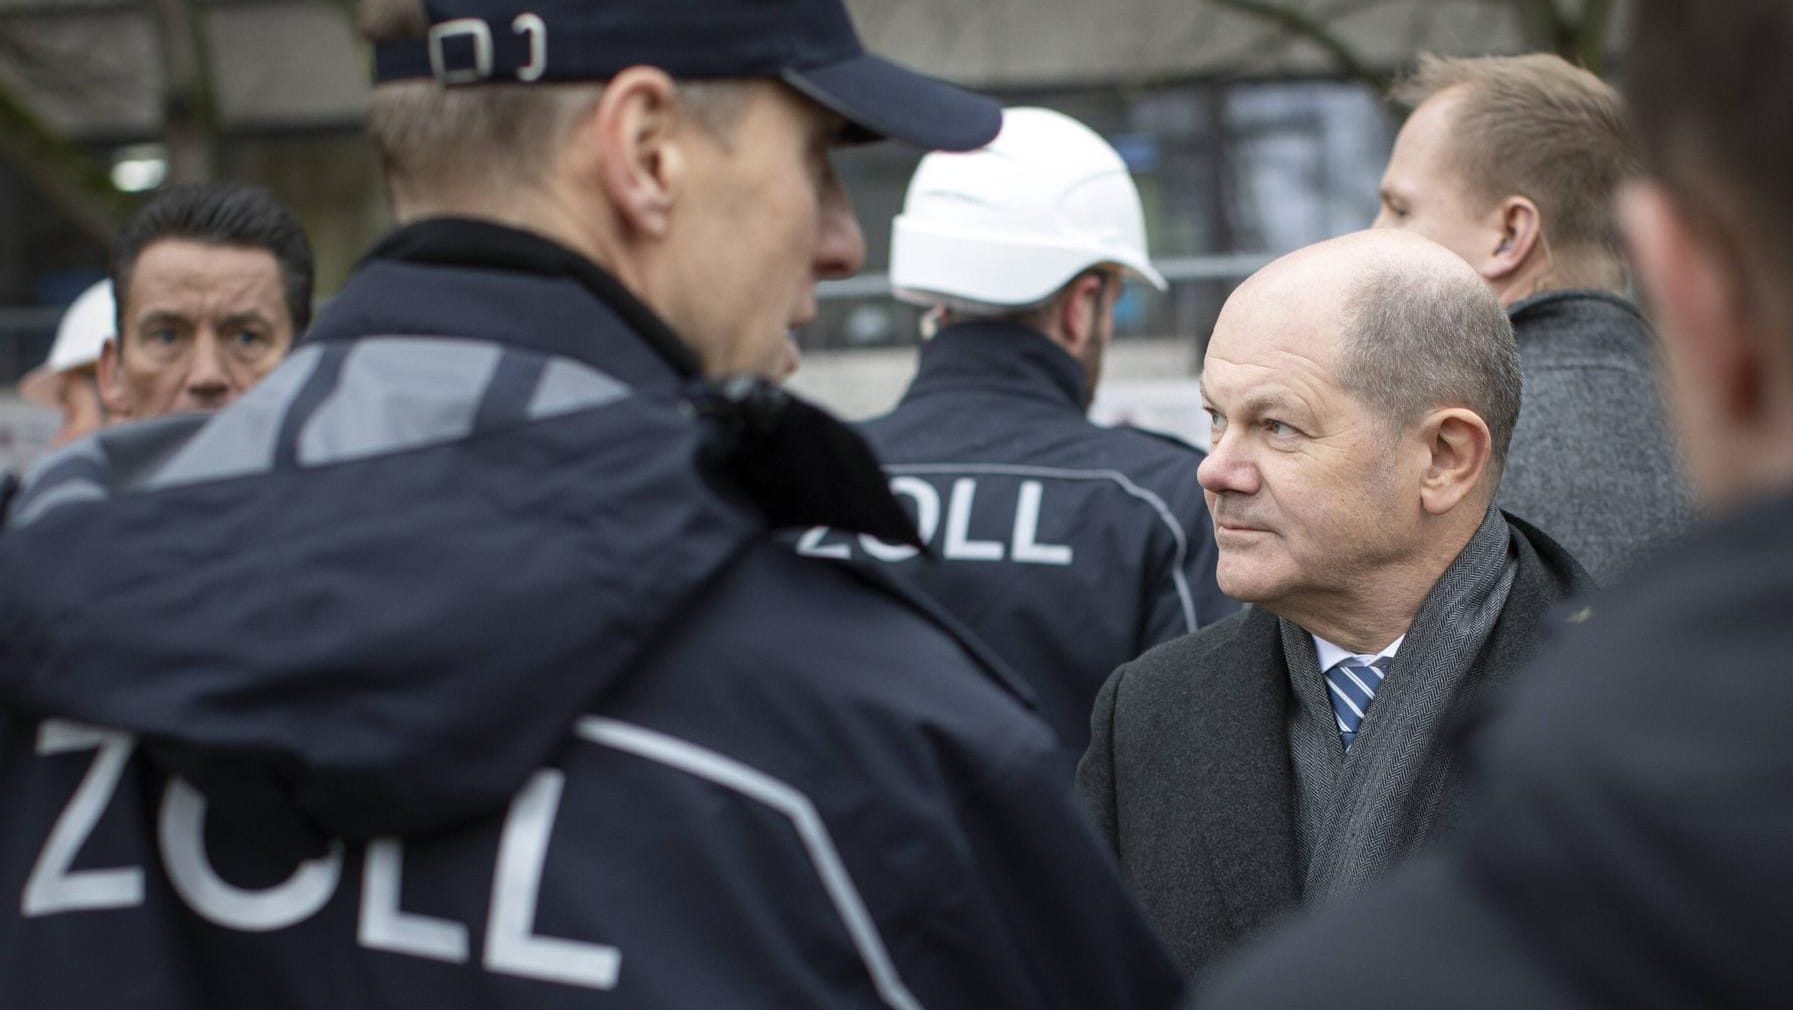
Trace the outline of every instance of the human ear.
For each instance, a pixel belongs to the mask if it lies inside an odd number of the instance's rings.
[[[1488,280],[1497,280],[1510,276],[1526,264],[1541,241],[1541,215],[1535,203],[1524,196],[1512,195],[1503,199],[1492,212],[1495,228],[1495,246],[1488,254],[1482,273]]]
[[[1465,408],[1448,408],[1433,412],[1422,423],[1419,429],[1427,460],[1420,486],[1422,507],[1431,515],[1442,516],[1453,510],[1479,486],[1491,460],[1492,440],[1488,426],[1479,415]]]
[[[680,130],[683,123],[675,81],[662,71],[652,67],[631,67],[614,76],[593,109],[574,126],[572,140],[574,156],[584,163],[574,171],[592,175],[625,226],[640,234],[662,238],[670,228],[672,213],[685,180],[687,131]]]
[[[1101,273],[1089,272],[1075,279],[1057,299],[1054,304],[1055,324],[1060,336],[1060,340],[1073,355],[1081,354],[1091,341],[1097,339],[1099,328],[1098,314],[1107,280]]]
[[[97,388],[102,402],[112,416],[121,418],[130,417],[129,402],[122,379],[119,342],[121,338],[116,336],[107,339],[102,346],[101,354],[96,363]]]

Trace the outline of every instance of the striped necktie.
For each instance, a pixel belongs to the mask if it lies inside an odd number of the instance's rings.
[[[1378,658],[1375,665],[1365,663],[1355,658],[1346,658],[1330,668],[1325,676],[1341,739],[1345,749],[1349,749],[1368,709],[1382,683],[1384,673],[1381,667],[1387,664],[1387,658]]]

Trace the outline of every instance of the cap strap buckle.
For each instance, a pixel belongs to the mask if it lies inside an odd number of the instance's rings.
[[[484,20],[476,18],[459,18],[433,25],[428,31],[428,52],[433,75],[443,85],[469,84],[489,79],[493,73],[494,49],[490,28]],[[445,55],[445,40],[462,35],[471,37],[474,49],[474,65],[470,68],[465,67],[449,69]]]

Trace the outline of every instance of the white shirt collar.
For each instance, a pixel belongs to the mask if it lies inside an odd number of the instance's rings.
[[[1347,658],[1354,658],[1368,665],[1374,665],[1378,660],[1393,658],[1404,640],[1405,633],[1377,653],[1362,654],[1351,651],[1316,635],[1312,635],[1318,659],[1319,670],[1323,673]]]

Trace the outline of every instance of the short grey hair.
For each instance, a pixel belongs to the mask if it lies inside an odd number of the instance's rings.
[[[1006,323],[1040,331],[1049,329],[1055,305],[1069,289],[1088,277],[1124,276],[1118,267],[1102,264],[1085,268],[1041,300],[1026,305],[1001,305],[931,293],[926,296],[936,305],[944,309],[952,320]]]
[[[1487,424],[1491,437],[1491,471],[1496,478],[1502,471],[1521,402],[1522,386],[1518,352],[1511,322],[1491,289],[1471,272],[1401,270],[1387,265],[1372,266],[1348,305],[1339,372],[1340,385],[1379,412],[1399,431],[1433,410],[1452,406],[1470,409]]]

